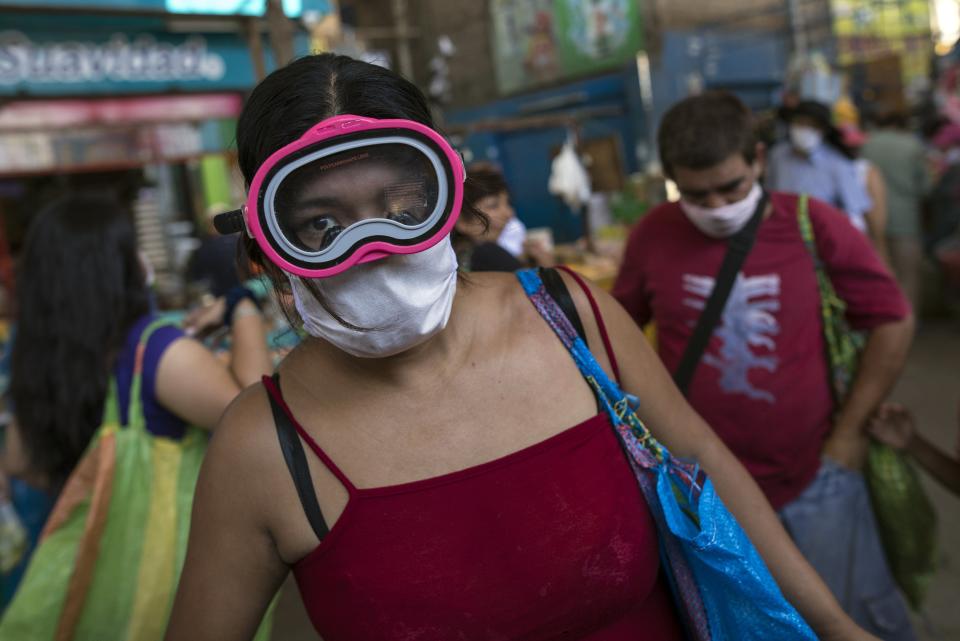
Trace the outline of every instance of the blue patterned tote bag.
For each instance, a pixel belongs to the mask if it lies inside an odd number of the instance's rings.
[[[697,466],[674,458],[654,437],[636,414],[638,399],[624,392],[601,368],[566,314],[550,294],[536,271],[523,269],[517,275],[528,297],[571,354],[581,373],[592,387],[615,428],[657,525],[664,566],[689,637],[696,641],[813,640],[817,637],[799,614],[785,598],[750,540],[715,492],[712,483]]]

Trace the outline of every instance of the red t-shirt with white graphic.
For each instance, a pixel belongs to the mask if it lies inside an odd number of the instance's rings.
[[[799,495],[818,471],[823,442],[831,430],[832,403],[815,269],[797,224],[797,195],[772,194],[773,214],[764,221],[690,386],[689,401],[746,466],[775,508],[779,508]],[[632,231],[613,294],[640,325],[655,321],[660,357],[671,372],[675,371],[710,293],[727,248],[727,242],[706,236],[690,223],[676,202],[654,208]],[[838,295],[846,302],[849,324],[863,331],[907,317],[910,308],[896,283],[863,234],[851,225],[847,216],[824,203],[810,199],[809,212],[819,252]]]

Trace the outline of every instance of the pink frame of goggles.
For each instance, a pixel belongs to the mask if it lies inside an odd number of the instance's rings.
[[[274,152],[258,169],[251,184],[244,209],[219,215],[215,220],[218,231],[225,233],[239,231],[239,217],[243,219],[248,235],[252,237],[270,261],[288,273],[307,278],[324,278],[340,274],[355,265],[369,262],[395,254],[409,254],[421,252],[433,246],[450,234],[461,211],[465,173],[461,157],[439,133],[420,123],[403,119],[376,119],[350,115],[339,115],[324,120],[312,127],[298,139]],[[441,154],[441,160],[449,165],[453,178],[449,187],[449,206],[445,208],[448,214],[442,225],[434,228],[423,239],[413,243],[404,243],[381,239],[364,242],[347,253],[344,258],[324,267],[312,267],[295,263],[278,251],[263,224],[264,217],[261,210],[265,189],[274,169],[287,163],[290,157],[304,149],[325,141],[348,135],[379,130],[393,130],[393,135],[408,131],[430,141]]]

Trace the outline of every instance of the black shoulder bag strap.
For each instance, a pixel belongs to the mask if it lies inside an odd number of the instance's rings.
[[[729,239],[727,251],[717,276],[713,290],[699,319],[674,376],[675,383],[682,393],[686,396],[690,384],[711,336],[721,316],[740,270],[754,244],[758,230],[769,201],[769,195],[765,190],[751,218],[743,228]]]
[[[547,292],[559,306],[573,326],[582,340],[586,343],[586,335],[583,324],[571,295],[566,285],[557,270],[550,268],[539,267],[538,272]]]

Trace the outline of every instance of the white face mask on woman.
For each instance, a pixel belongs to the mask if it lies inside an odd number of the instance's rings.
[[[811,127],[800,125],[791,125],[789,129],[789,135],[792,145],[801,152],[809,154],[822,144],[823,138],[822,132],[817,129]]]
[[[743,228],[750,219],[755,211],[763,192],[759,184],[755,182],[753,187],[745,198],[737,202],[719,207],[711,208],[701,206],[681,200],[680,205],[688,219],[703,233],[714,238],[725,238],[733,235]]]
[[[330,309],[353,328],[343,324],[323,307],[300,278],[289,274],[295,305],[307,333],[327,341],[351,355],[366,358],[388,357],[408,350],[424,342],[445,328],[451,312],[457,281],[457,258],[448,236],[432,247],[419,253],[393,256],[389,258],[355,266],[338,275],[312,281]]]

